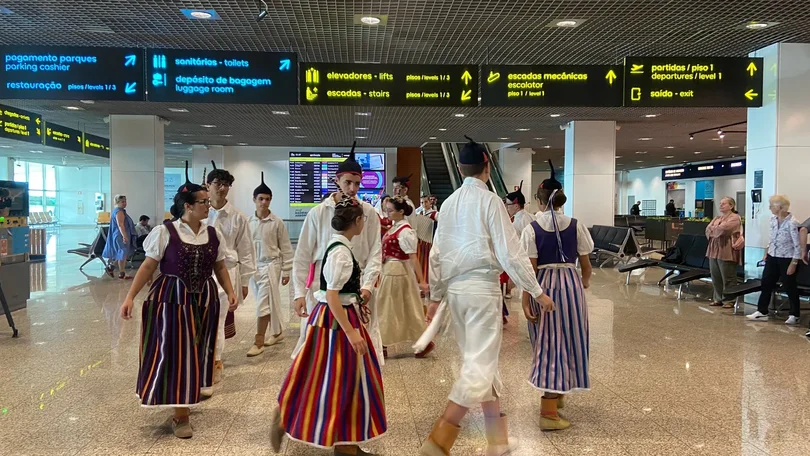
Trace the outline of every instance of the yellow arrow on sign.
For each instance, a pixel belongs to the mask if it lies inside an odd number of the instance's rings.
[[[35,121],[37,125],[40,125],[41,121],[41,119],[40,118],[36,118],[36,121]]]
[[[488,77],[488,83],[493,83],[500,79],[500,74],[499,72],[497,73],[493,71],[491,71]]]
[[[49,128],[46,129],[46,133],[49,137],[52,133],[52,130]]]
[[[749,89],[744,95],[748,100],[753,101],[755,97],[759,96],[759,94],[755,92],[754,93],[754,89]]]
[[[461,97],[461,101],[467,101],[471,100],[471,94],[472,90],[470,89],[471,90],[462,91]]]
[[[754,61],[750,62],[746,69],[746,72],[747,70],[752,78],[757,70],[757,68],[754,62],[752,62]]]
[[[611,68],[607,73],[606,78],[609,82],[609,85],[612,85],[614,81],[617,77],[615,73]]]
[[[462,80],[464,81],[465,85],[469,85],[469,83],[472,78],[471,73],[470,75],[469,71],[465,70],[465,71],[462,75]]]

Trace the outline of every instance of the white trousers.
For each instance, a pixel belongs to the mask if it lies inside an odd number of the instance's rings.
[[[221,361],[225,342],[225,335],[224,328],[229,306],[228,299],[226,292],[217,281],[220,303],[220,313],[219,317],[217,337],[215,345],[215,361]],[[228,270],[232,286],[239,302],[242,303],[242,293],[240,279],[237,266]]]
[[[454,333],[462,356],[462,363],[459,374],[448,399],[459,405],[470,408],[484,402],[492,401],[501,396],[503,391],[503,385],[499,371],[499,357],[503,331],[502,316],[502,297],[498,281],[485,282],[478,279],[458,280],[450,284],[445,298],[452,317]]]
[[[267,263],[257,263],[257,271],[250,280],[250,291],[256,301],[257,317],[271,316],[269,328],[271,336],[279,334],[283,331],[281,308],[280,284],[281,274],[281,264],[277,261]]]

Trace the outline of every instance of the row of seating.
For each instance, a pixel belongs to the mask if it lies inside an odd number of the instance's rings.
[[[704,236],[685,234],[680,234],[666,256],[662,260],[644,259],[630,264],[626,264],[617,269],[622,273],[628,273],[626,282],[628,284],[632,271],[654,267],[664,268],[667,272],[659,282],[659,285],[675,274],[679,275],[668,282],[672,285],[682,285],[692,281],[710,277],[709,264],[706,254],[709,240]],[[738,269],[738,273],[743,272]]]
[[[630,258],[641,257],[641,249],[635,236],[632,229],[628,227],[622,227],[595,225],[588,229],[594,242],[594,254],[599,262],[600,255],[607,255],[608,258],[600,264],[600,267],[612,260],[616,260],[620,262],[627,262]]]
[[[32,227],[47,226],[58,226],[59,222],[47,212],[30,212],[28,218],[28,225]]]
[[[733,299],[739,302],[745,295],[760,292],[762,287],[762,283],[760,279],[749,279],[743,283],[727,288],[724,292],[724,298],[729,300]],[[802,262],[799,262],[796,272],[797,287],[801,296],[810,296],[810,266],[806,265]],[[779,283],[774,293],[786,293],[781,283]],[[783,301],[775,311],[779,312],[784,304]]]

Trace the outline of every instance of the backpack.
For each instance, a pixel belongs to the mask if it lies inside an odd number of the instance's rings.
[[[662,260],[666,262],[678,264],[683,261],[683,253],[679,247],[673,246],[667,250]]]

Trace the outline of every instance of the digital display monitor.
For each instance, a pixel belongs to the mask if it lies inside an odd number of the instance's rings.
[[[623,70],[621,65],[542,65],[522,66],[500,65],[483,65],[481,75],[481,106],[547,106],[570,107],[588,106],[597,107],[622,107],[623,89],[622,83]]]
[[[82,141],[83,133],[78,130],[46,122],[44,131],[43,144],[47,146],[58,148],[70,151],[82,153],[84,151]]]
[[[306,63],[301,66],[300,99],[302,105],[394,106],[478,106],[478,69],[476,65],[390,65],[368,64]]]
[[[372,190],[365,189],[361,189],[358,193],[358,198],[364,201],[373,206],[377,206],[376,205],[383,193],[382,189],[370,189]]]
[[[696,179],[737,175],[746,175],[746,159],[739,159],[737,160],[712,162],[708,163],[692,164],[684,164],[683,166],[671,167],[662,169],[662,180],[667,181],[673,180]]]
[[[0,216],[5,217],[27,217],[29,214],[29,197],[27,183],[21,182],[8,181],[0,180]]]
[[[1,46],[0,50],[3,60],[3,65],[0,71],[0,98],[15,99],[93,100],[144,101],[143,73],[143,49],[134,48],[31,46]]]
[[[295,53],[276,53],[229,51],[149,49],[147,55],[148,101],[250,104],[298,104],[297,57]]]
[[[335,176],[339,164],[350,155],[345,152],[322,153],[316,152],[291,152],[289,160],[290,182],[289,193],[291,207],[314,207],[330,194],[336,191]],[[385,157],[383,153],[356,153],[356,160],[360,163],[364,170],[361,180],[361,192],[372,193],[381,193],[385,186]],[[377,168],[380,170],[365,170],[369,168]]]
[[[42,120],[39,114],[8,106],[0,105],[0,136],[6,138],[18,140],[33,143],[41,144],[42,140]]]
[[[102,137],[86,133],[84,133],[84,153],[104,158],[110,158],[110,140]]]
[[[624,68],[625,99],[624,105],[628,107],[762,107],[763,71],[763,58],[677,57],[626,57]]]

